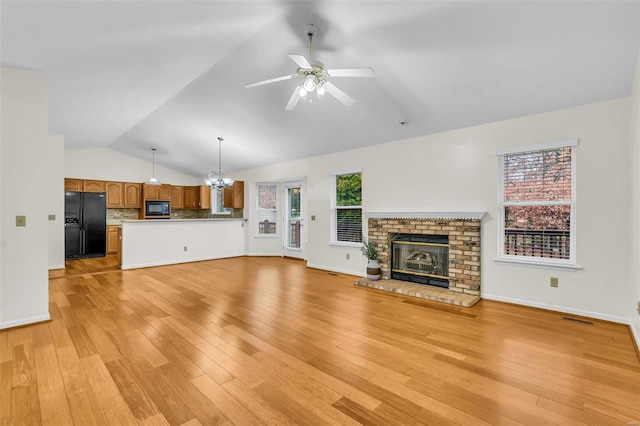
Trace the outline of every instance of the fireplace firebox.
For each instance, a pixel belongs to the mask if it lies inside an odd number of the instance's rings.
[[[403,234],[396,234],[391,239],[391,278],[400,280],[446,288],[449,288],[449,237],[444,235]]]

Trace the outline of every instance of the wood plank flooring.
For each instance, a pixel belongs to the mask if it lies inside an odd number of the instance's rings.
[[[65,271],[52,271],[50,282],[50,322],[0,331],[0,424],[107,425],[324,425],[519,425],[631,425],[640,420],[640,364],[627,326],[594,320],[592,325],[563,319],[564,314],[484,300],[468,309],[352,285],[356,277],[306,268],[302,261],[279,258],[245,257],[126,271],[113,270],[112,257],[71,262]]]

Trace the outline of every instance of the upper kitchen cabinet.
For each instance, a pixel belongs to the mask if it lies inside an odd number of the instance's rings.
[[[83,179],[64,178],[64,190],[67,191],[82,192]]]
[[[141,186],[143,186],[143,200],[158,200],[171,201],[171,185],[167,184],[156,185],[152,185],[145,183]]]
[[[183,207],[186,209],[198,209],[199,199],[198,187],[194,186],[185,186],[183,192]]]
[[[234,181],[233,186],[224,188],[224,207],[237,209],[244,208],[244,181]]]
[[[105,181],[95,180],[88,180],[69,178],[65,178],[65,183],[64,187],[65,191],[86,192],[106,192]]]
[[[148,184],[144,183],[146,184],[142,184],[143,198],[145,200],[159,200],[159,190],[161,185],[152,185]]]
[[[158,194],[159,200],[170,201],[171,199],[171,185],[167,184],[163,184],[159,186]]]
[[[82,192],[106,192],[106,188],[105,181],[95,180],[83,180],[83,187]]]
[[[126,182],[122,185],[124,185],[123,195],[124,199],[124,204],[123,204],[125,208],[141,208],[141,183],[136,183]]]
[[[211,189],[209,186],[203,185],[199,187],[199,199],[200,197],[199,208],[202,209],[211,209]]]
[[[106,208],[119,208],[124,207],[124,193],[123,191],[124,187],[122,182],[117,182],[107,181],[105,187],[106,185]]]
[[[171,185],[171,210],[180,209],[184,209],[184,186],[177,186]]]

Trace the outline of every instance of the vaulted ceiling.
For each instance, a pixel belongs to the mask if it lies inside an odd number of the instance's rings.
[[[1,1],[1,66],[45,70],[48,74],[51,133],[65,135],[65,149],[109,148],[149,161],[152,147],[157,148],[156,163],[195,176],[202,176],[218,166],[217,136],[223,136],[223,167],[225,172],[397,140],[629,95],[640,45],[640,1],[567,2],[459,1],[91,1]],[[283,110],[298,81],[288,80],[246,90],[245,83],[296,73],[297,65],[286,56],[290,53],[310,54],[305,28],[309,23],[319,28],[313,42],[313,61],[321,61],[328,68],[372,67],[376,78],[335,78],[331,81],[357,101],[348,108],[328,95],[303,99],[293,111]]]

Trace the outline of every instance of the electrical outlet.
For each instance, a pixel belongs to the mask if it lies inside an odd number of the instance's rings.
[[[348,252],[346,255],[346,260],[349,260],[350,259],[350,255]]]
[[[48,220],[51,221],[55,221],[56,219],[56,215],[54,214],[49,214],[48,216]]]
[[[554,288],[557,288],[558,286],[558,278],[556,277],[551,277],[550,280],[550,286]]]
[[[315,221],[316,220],[316,216],[315,215],[311,215],[311,221]]]
[[[22,215],[18,215],[20,216],[16,216],[16,227],[25,227],[26,225],[26,216]]]
[[[637,311],[640,316],[640,301],[636,302],[638,303]]]
[[[187,252],[187,246],[184,246],[184,252]]]

